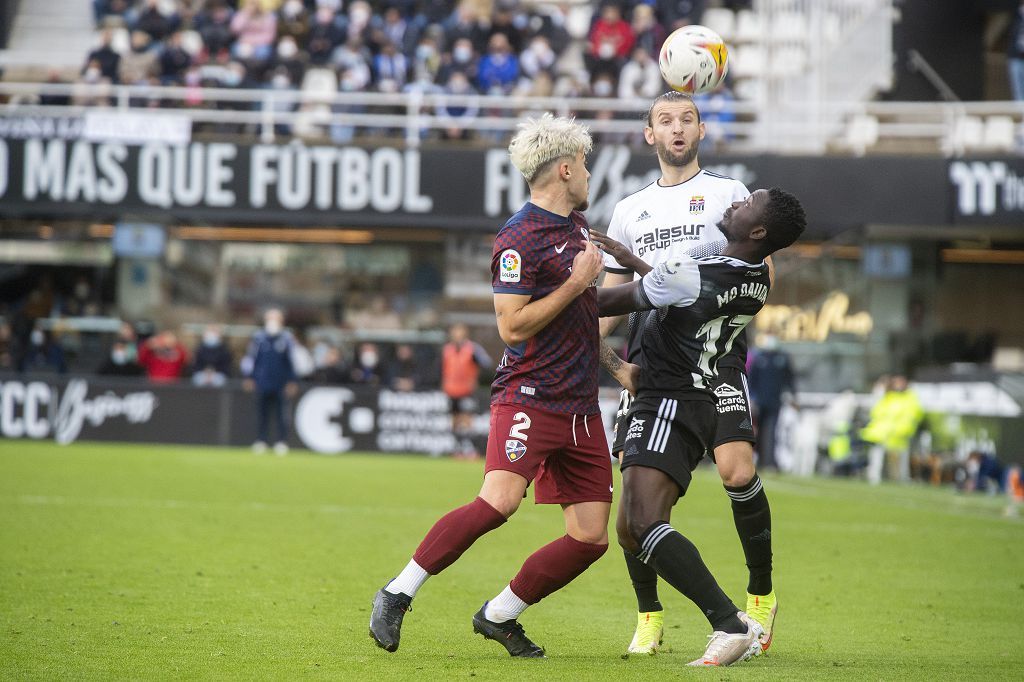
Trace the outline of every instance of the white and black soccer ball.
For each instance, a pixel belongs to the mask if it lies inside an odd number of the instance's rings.
[[[728,71],[728,49],[721,37],[709,28],[699,25],[689,25],[676,30],[664,41],[659,57],[659,66],[664,79],[673,90],[690,94],[699,94],[712,91],[720,86]]]

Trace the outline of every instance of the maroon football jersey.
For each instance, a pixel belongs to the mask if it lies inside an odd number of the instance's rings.
[[[506,347],[492,384],[492,404],[505,403],[520,404],[556,412],[580,414],[598,413],[598,363],[599,333],[596,290],[593,286],[574,300],[534,337],[514,347]],[[528,202],[500,230],[495,240],[492,261],[492,286],[495,293],[530,295],[535,300],[545,296],[559,287],[569,278],[573,261],[589,239],[588,223],[582,213],[574,210],[567,219]]]

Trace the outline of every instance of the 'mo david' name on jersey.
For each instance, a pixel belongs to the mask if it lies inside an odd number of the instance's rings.
[[[738,297],[747,297],[755,299],[763,304],[767,297],[770,288],[765,284],[754,282],[749,282],[733,287],[721,294],[717,294],[717,299],[718,307],[720,308],[734,300]]]
[[[643,257],[645,254],[665,249],[673,244],[700,240],[706,224],[701,223],[697,224],[681,225],[653,229],[638,236],[634,240],[636,246],[635,253],[638,257]]]

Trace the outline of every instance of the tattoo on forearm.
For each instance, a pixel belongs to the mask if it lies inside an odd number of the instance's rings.
[[[623,365],[623,361],[605,341],[601,339],[599,356],[601,366],[607,370],[610,374],[615,375]]]

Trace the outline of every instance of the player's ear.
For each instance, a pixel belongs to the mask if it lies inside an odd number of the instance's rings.
[[[762,240],[766,238],[768,234],[767,229],[762,225],[758,225],[753,228],[749,234],[749,237],[754,240]]]
[[[654,132],[652,126],[646,126],[644,129],[644,134],[645,140],[648,145],[652,145],[655,143],[654,136]]]
[[[704,121],[699,122],[699,139],[702,140],[706,137],[706,127]]]

